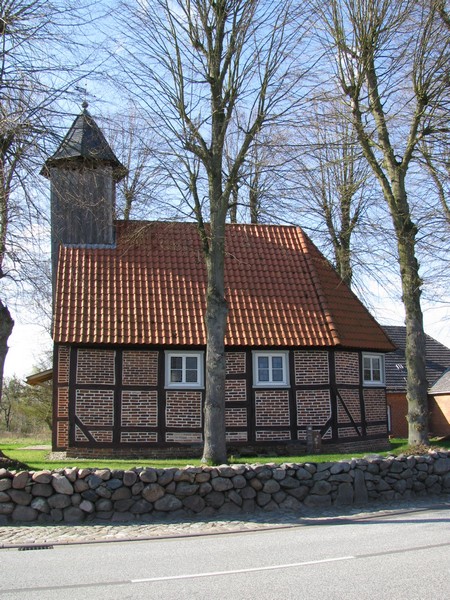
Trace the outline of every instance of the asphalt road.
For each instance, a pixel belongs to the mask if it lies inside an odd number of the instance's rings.
[[[288,599],[364,600],[368,599],[421,600],[437,600],[450,598],[450,510],[448,505],[425,510],[403,511],[385,516],[321,520],[310,524],[275,530],[169,539],[66,546],[20,551],[16,549],[0,549],[0,598],[38,600],[134,599],[163,599],[261,600]]]

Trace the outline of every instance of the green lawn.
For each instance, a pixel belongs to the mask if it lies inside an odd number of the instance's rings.
[[[24,450],[25,446],[41,445],[45,443],[50,444],[49,440],[23,439],[16,439],[0,440],[0,448],[6,456],[26,464],[32,470],[54,469],[73,466],[119,469],[131,469],[137,466],[151,466],[156,468],[181,467],[188,465],[200,466],[200,459],[188,459],[184,458],[163,460],[149,459],[116,460],[78,459],[66,459],[58,461],[48,459],[49,450]],[[245,463],[280,463],[331,462],[367,456],[368,452],[363,453],[335,454],[323,454],[275,457],[270,456],[250,457],[230,457],[230,463],[240,464]],[[385,455],[393,453],[398,454],[403,452],[408,448],[406,439],[391,439],[390,450],[378,454]],[[450,441],[432,441],[433,446],[450,449]]]

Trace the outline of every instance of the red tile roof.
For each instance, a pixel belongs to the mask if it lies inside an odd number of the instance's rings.
[[[199,236],[195,223],[131,222],[117,222],[117,247],[111,248],[61,247],[58,267],[54,325],[54,341],[61,343],[111,344],[205,345],[206,341],[204,321],[206,274]],[[341,281],[335,272],[300,228],[274,225],[226,225],[226,293],[229,309],[226,344],[230,346],[340,347],[376,350],[392,350],[393,346],[382,330],[356,297]]]

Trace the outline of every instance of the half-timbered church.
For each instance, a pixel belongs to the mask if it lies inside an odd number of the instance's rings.
[[[196,456],[202,452],[206,337],[204,324],[206,273],[197,226],[193,222],[115,221],[115,184],[126,173],[85,106],[54,155],[46,163],[43,170],[51,185],[53,278],[54,400],[53,450],[65,450],[71,456]],[[226,339],[226,415],[227,441],[233,452],[276,453],[302,452],[312,431],[324,447],[379,449],[387,445],[387,426],[384,354],[395,348],[384,332],[299,226],[228,224],[226,232],[226,297],[229,309]]]

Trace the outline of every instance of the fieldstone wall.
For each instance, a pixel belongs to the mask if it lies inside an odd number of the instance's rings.
[[[288,510],[301,512],[307,509],[400,500],[427,495],[450,494],[450,452],[433,452],[426,455],[381,458],[376,456],[333,463],[226,465],[218,467],[194,467],[161,469],[137,468],[130,470],[117,470],[86,468],[69,468],[37,472],[0,470],[0,522],[77,523],[97,519],[119,522],[134,520],[151,521],[166,517],[179,518],[212,517],[216,515],[242,512]]]

